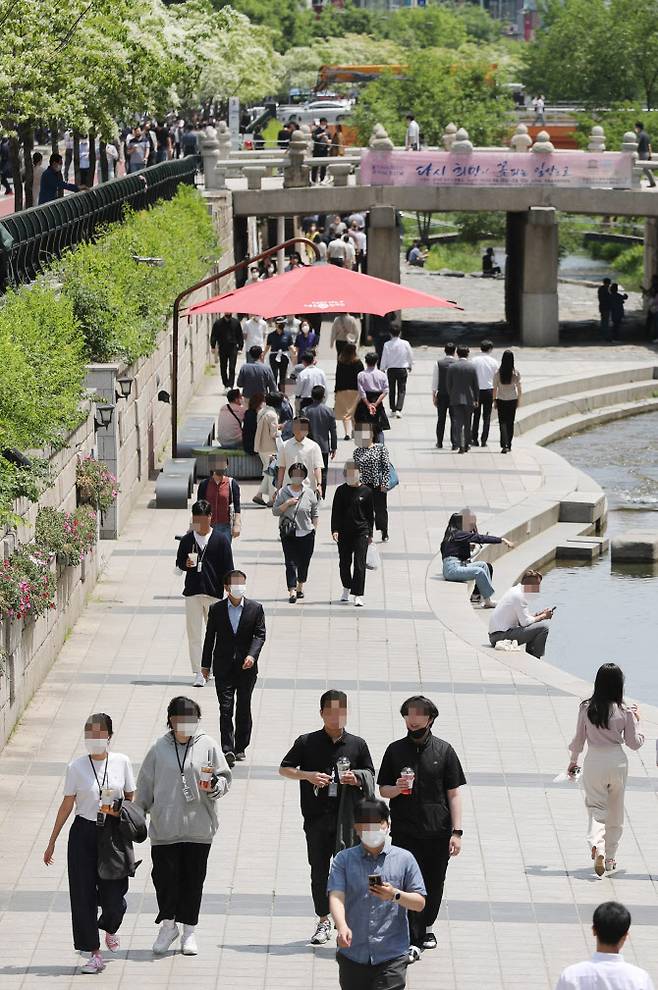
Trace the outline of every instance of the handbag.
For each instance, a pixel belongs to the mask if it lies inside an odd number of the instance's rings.
[[[387,490],[390,491],[394,488],[399,484],[399,479],[397,471],[394,465],[390,462],[389,469],[389,480]]]
[[[279,524],[280,532],[283,537],[292,537],[296,535],[296,529],[295,522],[297,513],[304,495],[303,489],[299,498],[292,518],[282,517]]]
[[[380,557],[379,552],[375,544],[372,543],[368,545],[366,560],[366,568],[369,570],[377,570],[380,566]]]

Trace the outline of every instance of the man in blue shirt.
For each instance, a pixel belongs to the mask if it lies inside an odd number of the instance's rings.
[[[76,192],[80,191],[80,187],[73,183],[65,182],[61,173],[63,160],[61,155],[55,153],[50,156],[49,165],[44,171],[41,177],[39,192],[39,206],[57,199],[62,195],[64,190],[72,191]]]
[[[406,986],[406,971],[410,942],[407,911],[423,911],[425,904],[425,888],[418,864],[411,853],[392,845],[389,833],[389,812],[385,802],[378,800],[363,800],[355,810],[355,828],[361,840],[359,845],[340,851],[334,858],[327,885],[331,914],[337,930],[339,981],[341,990],[401,990]]]

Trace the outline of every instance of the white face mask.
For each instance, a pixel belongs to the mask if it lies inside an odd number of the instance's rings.
[[[196,733],[199,725],[199,721],[195,719],[196,720],[180,721],[177,723],[176,730],[180,735],[187,736],[194,736]]]
[[[109,741],[108,738],[86,737],[84,741],[86,750],[89,755],[104,755],[107,751]]]
[[[361,840],[364,845],[373,848],[379,848],[383,846],[388,833],[380,828],[375,829],[366,829],[361,832]]]
[[[240,599],[244,597],[246,589],[246,585],[242,584],[235,584],[230,586],[230,594],[235,598]]]
[[[526,598],[531,598],[529,599],[536,600],[539,596],[540,592],[538,591],[532,590],[534,591],[525,591],[524,593]]]

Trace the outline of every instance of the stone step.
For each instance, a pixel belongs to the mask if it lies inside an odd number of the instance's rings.
[[[658,383],[650,378],[638,382],[618,384],[601,389],[575,392],[561,400],[549,399],[526,407],[522,405],[517,415],[515,431],[519,436],[524,436],[537,427],[571,416],[581,417],[600,409],[652,398],[658,391]]]

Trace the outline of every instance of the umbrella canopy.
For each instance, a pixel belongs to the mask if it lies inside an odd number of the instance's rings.
[[[394,283],[329,264],[317,264],[310,266],[301,266],[279,276],[247,285],[187,308],[187,314],[225,312],[251,313],[266,318],[307,313],[368,313],[382,316],[390,312],[413,307],[432,308],[444,307],[462,309],[456,303]]]

